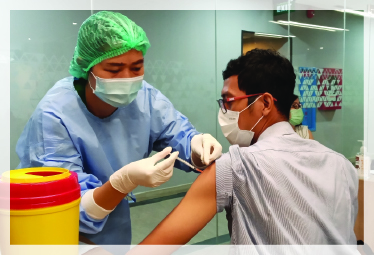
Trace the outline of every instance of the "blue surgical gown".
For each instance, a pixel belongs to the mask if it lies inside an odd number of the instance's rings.
[[[19,168],[51,166],[65,168],[77,173],[81,189],[81,196],[89,190],[99,186],[108,181],[110,176],[120,168],[132,162],[148,157],[152,150],[159,151],[168,146],[179,152],[180,157],[190,162],[191,151],[190,142],[193,136],[198,133],[185,116],[176,110],[168,99],[159,91],[144,81],[136,99],[126,107],[120,107],[109,117],[102,119],[97,117],[90,113],[76,91],[73,84],[74,77],[67,77],[57,82],[46,94],[36,108],[17,143],[16,150],[20,160]],[[124,199],[115,209],[112,213],[102,220],[94,220],[87,215],[80,206],[80,232],[96,244],[131,244],[131,225],[128,201]],[[176,160],[175,167],[187,171],[192,170]]]

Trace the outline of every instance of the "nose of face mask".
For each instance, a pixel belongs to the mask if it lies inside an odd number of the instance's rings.
[[[125,106],[131,103],[136,97],[138,92],[141,88],[143,79],[144,76],[140,76],[132,78],[118,78],[106,79],[100,78],[96,76],[91,72],[96,81],[96,87],[97,88],[93,89],[90,83],[90,86],[93,91],[93,93],[97,96],[103,101],[115,107],[120,107]]]

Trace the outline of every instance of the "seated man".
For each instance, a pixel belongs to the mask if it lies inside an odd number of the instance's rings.
[[[236,59],[229,62],[223,74],[224,83],[218,118],[224,135],[232,145],[226,153],[199,176],[181,202],[150,234],[141,244],[185,244],[211,220],[217,212],[227,211],[232,244],[247,244],[280,245],[303,244],[356,244],[356,238],[353,230],[357,212],[358,179],[355,168],[345,157],[313,140],[304,139],[295,133],[288,121],[290,108],[293,101],[293,93],[295,82],[295,75],[291,63],[275,51],[255,49]]]

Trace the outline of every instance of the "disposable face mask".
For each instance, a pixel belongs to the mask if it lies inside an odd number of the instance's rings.
[[[136,97],[138,92],[142,86],[143,76],[140,76],[132,78],[118,78],[106,79],[100,78],[96,76],[91,72],[96,80],[96,86],[95,90],[90,86],[93,91],[93,93],[97,96],[103,101],[113,106],[114,107],[118,107],[125,106],[131,103]]]
[[[240,112],[228,110],[225,114],[220,110],[219,111],[218,118],[221,129],[223,133],[226,138],[232,145],[237,144],[241,147],[245,147],[250,146],[254,135],[253,128],[259,123],[263,116],[260,118],[250,131],[246,130],[240,130],[238,124],[239,117],[240,113],[247,109],[257,101],[261,96],[259,96],[256,100],[241,111]]]
[[[304,118],[303,110],[301,108],[299,109],[293,109],[289,112],[291,112],[291,117],[289,121],[291,125],[295,126],[301,124]]]

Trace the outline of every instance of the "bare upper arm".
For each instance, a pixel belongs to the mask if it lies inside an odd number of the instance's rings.
[[[174,210],[139,244],[185,244],[194,236],[213,218],[216,213],[216,164],[214,163],[201,173],[192,185],[186,195]]]

